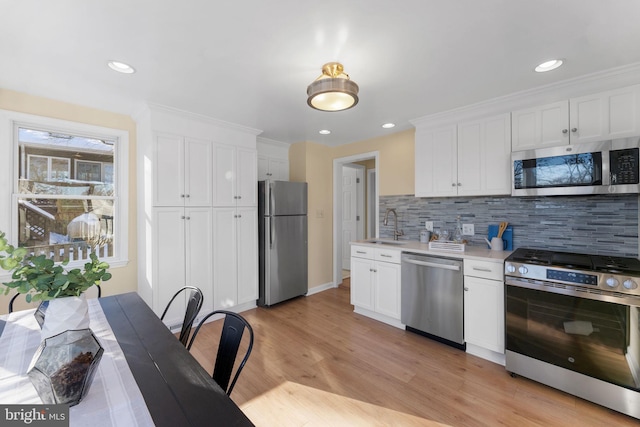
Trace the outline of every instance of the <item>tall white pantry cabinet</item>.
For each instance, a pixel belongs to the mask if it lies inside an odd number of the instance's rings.
[[[137,125],[138,233],[138,292],[156,314],[160,315],[175,292],[187,285],[199,287],[203,292],[204,299],[201,316],[215,309],[229,309],[239,312],[255,306],[258,296],[257,255],[257,161],[256,138],[260,131],[177,110],[159,106],[147,106],[135,116]],[[181,324],[187,302],[186,298],[174,301],[164,323],[172,327]]]

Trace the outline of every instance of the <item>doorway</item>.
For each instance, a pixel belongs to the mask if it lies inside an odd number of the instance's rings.
[[[365,176],[365,166],[353,163],[349,163],[342,166],[342,257],[342,268],[343,272],[342,277],[346,277],[350,268],[350,251],[349,242],[363,239],[365,235],[365,192],[364,188]]]
[[[333,192],[333,247],[334,287],[342,282],[343,272],[343,260],[350,259],[350,251],[349,242],[355,239],[349,238],[343,238],[343,172],[345,165],[353,166],[352,163],[368,161],[373,163],[372,168],[377,170],[379,159],[379,153],[376,151],[335,159],[333,167],[333,181],[334,185]],[[367,223],[372,222],[375,226],[375,230],[373,235],[371,235],[371,229],[363,230],[362,237],[357,237],[356,240],[362,238],[366,235],[369,237],[377,237],[378,233],[378,201],[379,197],[378,192],[378,175],[376,172],[373,176],[374,181],[372,189],[373,196],[367,195],[367,206],[371,205],[376,207],[367,209],[367,213],[373,211],[372,214],[367,214]],[[365,194],[364,187],[361,192],[363,199]],[[365,221],[361,221],[364,227]]]

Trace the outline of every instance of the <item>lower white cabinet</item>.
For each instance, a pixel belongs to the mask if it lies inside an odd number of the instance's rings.
[[[350,280],[351,292],[351,302],[356,312],[400,328],[405,329],[400,320],[401,274],[400,256],[401,251],[392,249],[383,249],[366,246],[355,246],[351,246],[351,276]]]
[[[152,254],[153,258],[150,282],[154,285],[156,290],[153,294],[153,310],[160,316],[175,292],[187,285],[198,287],[203,291],[204,298],[202,312],[211,311],[213,307],[212,258],[212,209],[207,207],[197,208],[167,207],[153,208],[153,245]],[[186,307],[187,293],[184,298],[175,300],[165,318],[165,322],[170,326],[181,325]]]
[[[505,347],[504,340],[505,331],[504,324],[504,296],[503,263],[490,262],[464,259],[464,335],[468,352],[504,365],[504,351]]]
[[[213,208],[213,256],[209,261],[213,258],[214,309],[226,309],[248,303],[254,306],[258,297],[258,253],[257,208],[252,207]]]

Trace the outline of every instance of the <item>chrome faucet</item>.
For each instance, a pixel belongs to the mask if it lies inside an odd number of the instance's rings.
[[[383,225],[387,226],[388,224],[388,219],[389,213],[393,213],[394,215],[394,240],[398,240],[398,237],[404,235],[404,233],[402,230],[398,230],[397,217],[397,213],[395,208],[388,208],[386,211],[383,223]]]

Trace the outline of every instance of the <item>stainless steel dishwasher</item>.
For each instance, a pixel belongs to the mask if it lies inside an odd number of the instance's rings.
[[[403,253],[401,260],[402,264],[401,319],[407,330],[422,334],[458,348],[465,349],[463,329],[463,302],[464,296],[462,260],[411,253]]]

